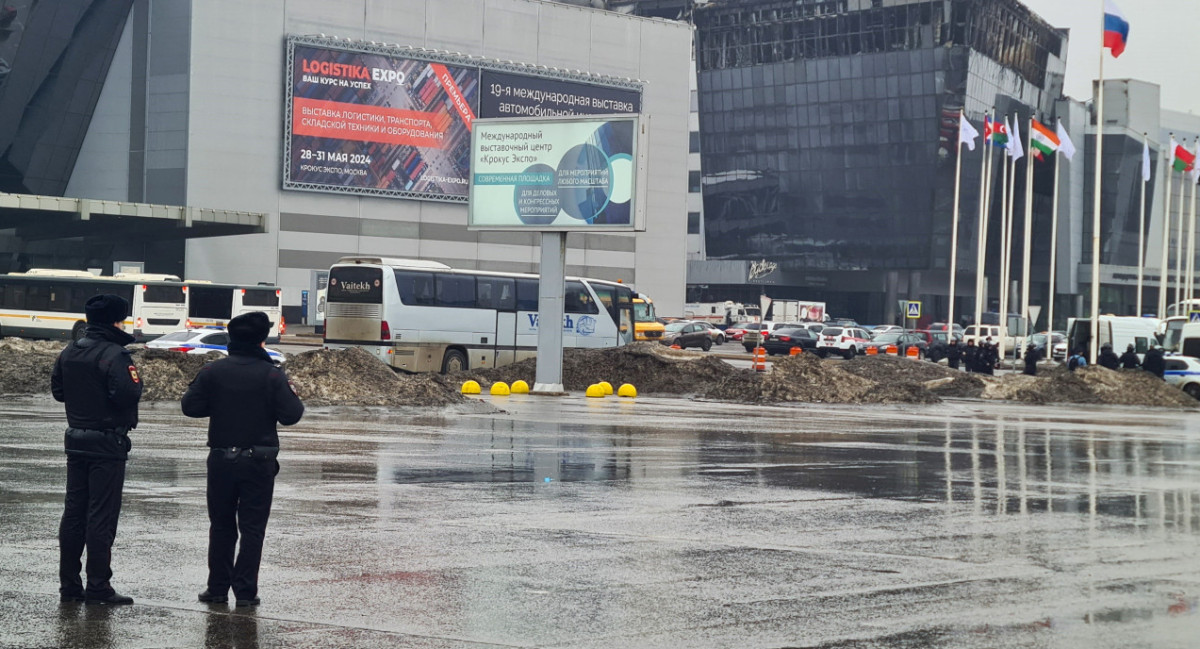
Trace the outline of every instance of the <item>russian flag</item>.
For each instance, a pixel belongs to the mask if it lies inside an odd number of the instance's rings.
[[[1129,23],[1122,13],[1112,0],[1105,0],[1103,47],[1109,48],[1114,58],[1119,57],[1125,49],[1129,33]]]

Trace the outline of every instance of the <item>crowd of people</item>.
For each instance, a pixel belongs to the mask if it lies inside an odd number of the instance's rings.
[[[1001,357],[998,344],[989,337],[979,345],[972,339],[961,345],[956,339],[949,342],[937,357],[944,357],[951,369],[963,369],[967,372],[988,375],[992,375],[1000,366]],[[1165,366],[1162,347],[1152,346],[1145,354],[1144,360],[1140,358],[1132,344],[1128,345],[1125,353],[1119,356],[1114,352],[1111,344],[1104,344],[1095,363],[1110,370],[1124,370],[1140,369],[1150,372],[1160,378],[1164,377]],[[1045,357],[1045,351],[1030,342],[1022,356],[1024,374],[1036,376],[1039,364]],[[1077,348],[1064,362],[1070,372],[1089,364],[1083,348]],[[936,358],[931,353],[931,361]]]

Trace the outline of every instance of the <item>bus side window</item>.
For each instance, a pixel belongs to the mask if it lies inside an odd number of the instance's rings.
[[[435,304],[434,279],[432,273],[396,270],[395,276],[402,303],[408,305],[422,305],[431,306]]]
[[[607,311],[614,322],[619,322],[619,317],[618,308],[616,302],[615,288],[611,286],[596,284],[592,284],[591,287],[595,292],[600,302]]]
[[[50,297],[53,287],[49,285],[34,285],[27,288],[26,299],[27,308],[31,310],[36,310],[40,311],[49,310],[50,306]]]
[[[477,307],[502,310],[513,310],[515,306],[514,283],[512,279],[493,277],[478,277],[476,286]]]
[[[564,312],[575,314],[597,314],[599,311],[597,306],[588,292],[581,282],[575,281],[567,281],[566,286],[564,305]]]
[[[4,306],[8,308],[25,309],[25,304],[26,286],[17,284],[11,284],[6,294],[5,299]]]
[[[516,308],[520,311],[538,311],[539,285],[537,280],[529,279],[517,279],[517,291]]]
[[[476,296],[475,277],[470,275],[438,274],[436,278],[436,305],[440,306],[464,308],[472,308],[476,306]]]
[[[59,312],[67,312],[69,309],[70,297],[72,289],[69,285],[64,285],[60,284],[49,287],[49,310]]]

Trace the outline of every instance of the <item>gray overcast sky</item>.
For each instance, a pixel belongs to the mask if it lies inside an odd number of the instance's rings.
[[[1115,60],[1105,51],[1105,79],[1134,78],[1155,83],[1162,86],[1162,108],[1200,114],[1200,62],[1193,52],[1200,41],[1200,0],[1114,0],[1131,25],[1128,47],[1120,58]],[[1071,29],[1065,93],[1077,99],[1085,100],[1091,97],[1091,83],[1098,75],[1103,0],[1024,0],[1025,4],[1053,26]]]

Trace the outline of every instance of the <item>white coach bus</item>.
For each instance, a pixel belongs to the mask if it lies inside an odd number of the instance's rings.
[[[395,369],[410,372],[438,371],[445,373],[507,365],[536,355],[538,324],[538,275],[460,270],[436,262],[375,257],[344,257],[330,268],[325,321],[325,346],[333,350],[359,346]],[[563,348],[603,348],[623,345],[633,340],[633,290],[619,282],[569,277],[565,285]]]
[[[217,284],[204,280],[189,280],[185,282],[187,289],[187,328],[212,326],[225,327],[232,318],[242,314],[257,311],[265,312],[273,325],[266,341],[276,343],[287,328],[283,320],[280,289],[272,285],[245,285]]]
[[[131,313],[126,321],[126,330],[139,341],[150,340],[185,327],[187,311],[185,289],[178,277],[171,275],[145,274],[121,274],[105,277],[83,271],[50,269],[32,269],[27,272],[0,275],[0,336],[45,339],[80,339],[86,326],[85,303],[91,297],[102,294],[114,294],[125,298],[131,304]]]

